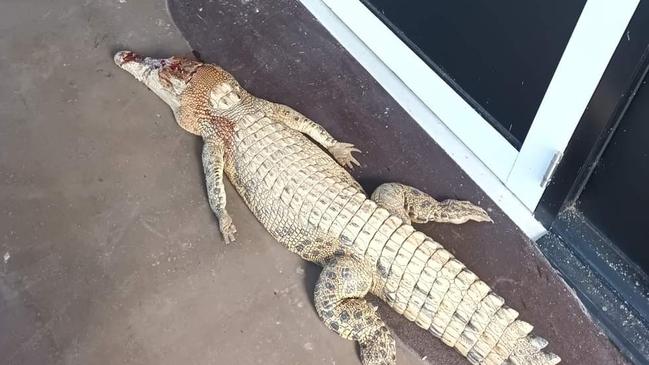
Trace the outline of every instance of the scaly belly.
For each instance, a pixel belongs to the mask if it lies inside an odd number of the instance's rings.
[[[255,120],[250,119],[238,123],[234,138],[233,171],[230,177],[239,192],[258,219],[273,236],[290,250],[311,261],[320,261],[333,253],[339,246],[336,224],[342,211],[352,200],[359,201],[367,199],[357,182],[335,161],[320,148],[299,132],[265,117]]]

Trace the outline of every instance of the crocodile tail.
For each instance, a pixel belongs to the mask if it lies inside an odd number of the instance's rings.
[[[371,217],[379,216],[382,221],[369,244],[363,248],[365,258],[376,263],[377,273],[373,292],[384,300],[396,311],[425,329],[462,354],[473,364],[508,364],[551,365],[559,363],[560,359],[557,355],[543,351],[548,341],[530,334],[534,326],[518,319],[518,312],[504,304],[504,300],[493,291],[449,252],[429,237],[378,208]]]

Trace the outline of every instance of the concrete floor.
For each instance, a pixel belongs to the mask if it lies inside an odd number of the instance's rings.
[[[131,0],[10,0],[0,3],[0,258],[0,364],[359,364],[355,345],[332,334],[319,322],[311,302],[312,285],[320,269],[304,263],[274,242],[229,187],[229,209],[240,231],[237,244],[225,247],[205,198],[198,139],[180,131],[166,106],[129,76],[117,70],[111,61],[113,52],[126,47],[148,55],[190,54],[190,49],[168,15],[164,0],[139,1]],[[494,214],[497,225],[427,228],[426,232],[443,241],[533,322],[555,350],[571,364],[621,364],[625,362],[585,314],[560,279],[513,226],[418,128],[398,129],[413,122],[294,1],[245,1],[173,1],[171,7],[182,31],[207,60],[222,62],[258,94],[291,103],[329,123],[328,128],[367,151],[358,176],[368,188],[383,180],[401,178],[441,196],[460,196],[482,201]],[[428,334],[381,309],[400,338],[398,364],[426,363],[420,359],[446,364],[467,363]],[[292,42],[297,35],[311,47],[304,58],[297,57],[276,45]],[[382,128],[332,124],[336,120],[362,120],[363,112],[375,116]],[[309,80],[309,69],[327,72],[327,61],[339,69],[328,78]],[[398,161],[391,149],[406,145],[419,146],[415,151],[404,151]],[[311,82],[319,83],[320,92],[303,93]],[[495,237],[486,250],[476,238]],[[261,14],[257,21],[249,20],[250,14]],[[399,143],[381,144],[382,137]],[[521,257],[511,260],[509,250]],[[411,176],[403,171],[421,171]]]
[[[276,244],[230,190],[229,206],[241,232],[237,245],[224,246],[205,197],[198,151],[200,141],[177,128],[168,109],[141,85],[114,67],[111,53],[126,46],[148,54],[186,54],[190,50],[169,18],[164,1],[15,1],[0,4],[0,74],[3,78],[0,94],[0,348],[1,364],[317,364],[353,364],[358,361],[354,344],[335,336],[319,322],[310,300],[311,284],[318,272]],[[417,354],[400,345],[400,359],[407,364],[419,363]]]

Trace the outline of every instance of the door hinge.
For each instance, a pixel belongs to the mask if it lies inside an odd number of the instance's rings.
[[[547,168],[545,173],[541,181],[540,186],[544,188],[545,188],[552,178],[552,177],[562,158],[563,154],[562,152],[555,152],[555,153]]]

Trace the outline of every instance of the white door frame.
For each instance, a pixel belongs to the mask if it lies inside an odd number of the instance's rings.
[[[549,166],[556,155],[563,153],[640,0],[588,0],[566,47],[520,151],[517,150],[379,19],[358,0],[300,0],[347,49],[358,58],[361,53],[371,51],[378,60],[370,61],[371,57],[366,57],[363,66],[375,76],[376,62],[381,62],[427,107],[434,113],[513,194],[530,213],[534,211],[545,189],[543,181]],[[332,21],[331,12],[358,40],[354,43],[340,26]],[[366,50],[352,49],[359,39]],[[397,100],[409,112],[407,104]],[[425,129],[430,130],[419,121]]]

